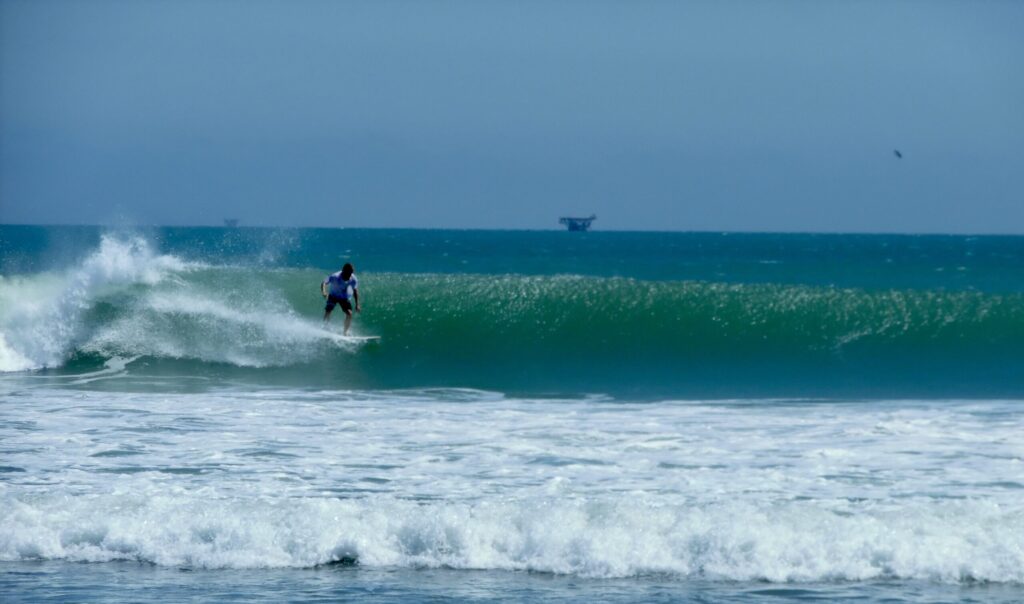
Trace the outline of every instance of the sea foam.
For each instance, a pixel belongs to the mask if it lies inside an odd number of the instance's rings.
[[[46,273],[25,277],[0,279],[0,373],[59,366],[84,336],[81,315],[90,307],[97,295],[116,287],[136,283],[155,284],[174,272],[185,270],[189,265],[176,257],[156,254],[147,241],[138,237],[120,238],[104,234],[97,249],[76,266],[63,272]]]
[[[946,582],[1024,582],[1024,528],[1019,514],[990,503],[966,501],[911,501],[899,506],[866,504],[840,510],[810,502],[736,502],[697,506],[669,505],[630,495],[594,499],[497,499],[468,503],[423,503],[390,498],[354,499],[221,499],[212,488],[194,495],[176,489],[163,493],[28,497],[3,496],[0,518],[0,560],[55,559],[73,561],[133,560],[169,566],[215,568],[306,567],[341,562],[381,567],[521,570],[606,578],[657,574],[720,580],[791,582],[880,579],[916,579]]]
[[[234,273],[247,274],[247,269],[220,267],[211,279],[190,281],[186,274],[195,275],[211,267],[156,252],[144,238],[103,235],[99,247],[72,269],[14,278],[0,278],[0,373],[59,367],[76,351],[106,356],[153,356],[257,367],[288,364],[317,356],[325,343],[332,349],[353,350],[359,346],[297,314],[273,292],[252,283],[226,289],[220,279]],[[89,312],[103,302],[113,311],[106,316],[92,317]],[[311,306],[318,309],[318,296]]]
[[[897,578],[949,582],[1024,582],[1024,508],[1021,503],[1019,435],[1024,419],[1017,401],[794,403],[771,400],[705,403],[674,401],[624,403],[606,399],[514,399],[477,391],[352,391],[260,390],[232,387],[182,394],[68,390],[32,386],[8,377],[8,393],[0,392],[0,437],[6,453],[0,480],[0,558],[7,560],[134,560],[174,567],[218,568],[307,567],[345,561],[372,567],[526,570],[592,577],[668,576],[720,580],[803,582]]]

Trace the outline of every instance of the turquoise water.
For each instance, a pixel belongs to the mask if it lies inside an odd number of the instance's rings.
[[[5,601],[309,600],[358,598],[372,601],[509,600],[697,601],[812,600],[1012,602],[1024,598],[1024,440],[1024,238],[851,235],[45,227],[0,226],[0,593]],[[348,260],[356,264],[364,310],[355,320],[355,333],[382,337],[378,343],[356,343],[321,325],[320,279]]]
[[[899,397],[1020,396],[1024,388],[1024,244],[1015,237],[933,237],[652,233],[600,233],[356,230],[168,229],[118,234],[94,228],[4,227],[0,234],[4,275],[0,290],[7,307],[0,315],[7,341],[0,366],[57,371],[93,370],[114,357],[137,359],[132,367],[152,373],[247,381],[260,384],[333,388],[466,387],[525,393],[605,393],[645,397],[895,396]],[[348,259],[356,263],[366,304],[356,323],[359,333],[381,335],[384,344],[353,351],[315,329],[322,310],[318,281]]]

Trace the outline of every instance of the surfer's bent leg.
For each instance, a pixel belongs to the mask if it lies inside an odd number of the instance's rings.
[[[351,324],[353,315],[351,303],[348,300],[344,299],[340,301],[340,305],[342,310],[346,316],[344,326],[344,335],[347,335]]]

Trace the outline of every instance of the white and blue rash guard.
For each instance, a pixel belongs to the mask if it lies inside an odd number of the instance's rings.
[[[347,281],[342,278],[341,271],[329,275],[324,279],[323,284],[328,285],[328,296],[346,300],[349,298],[349,287],[353,292],[357,289],[358,282],[354,272]]]

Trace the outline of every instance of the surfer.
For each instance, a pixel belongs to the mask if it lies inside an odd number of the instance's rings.
[[[355,303],[354,310],[361,313],[358,290],[358,281],[354,274],[354,266],[350,263],[346,263],[340,271],[328,275],[321,284],[321,293],[326,299],[325,311],[323,320],[325,324],[329,322],[331,313],[336,305],[339,305],[346,316],[344,327],[344,335],[348,335],[353,315],[353,307],[349,300],[349,290],[351,289],[353,299]]]

